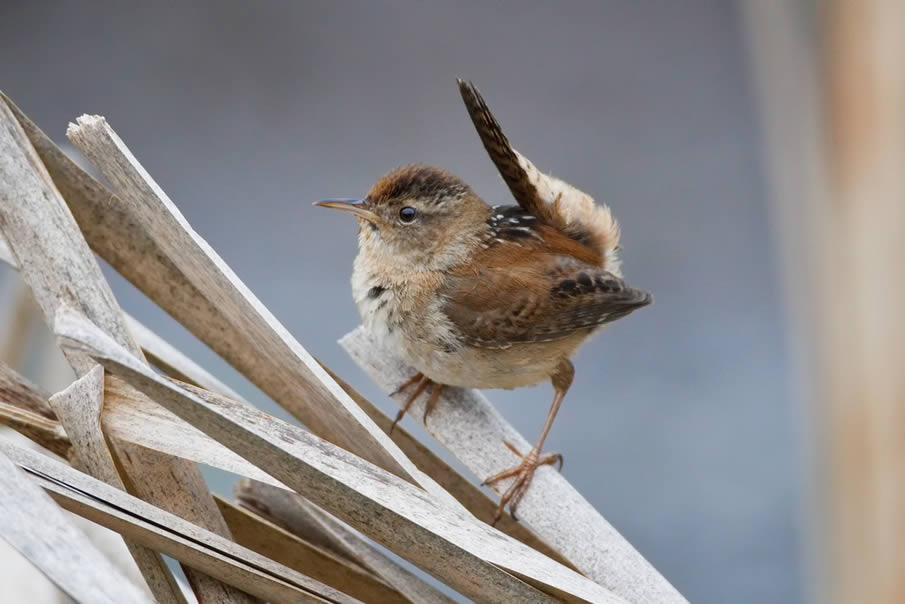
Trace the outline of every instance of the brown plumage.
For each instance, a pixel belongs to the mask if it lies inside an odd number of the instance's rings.
[[[490,207],[457,177],[442,169],[419,165],[406,166],[383,177],[363,201],[324,201],[319,204],[355,214],[360,218],[359,252],[352,275],[353,294],[366,326],[386,345],[405,357],[419,373],[400,388],[412,388],[409,400],[397,418],[432,384],[425,420],[444,386],[487,388],[516,388],[551,380],[556,394],[538,445],[514,469],[487,479],[486,484],[513,477],[517,478],[502,497],[497,518],[508,502],[513,513],[539,465],[561,462],[561,456],[539,454],[575,372],[570,359],[595,330],[652,302],[649,293],[629,287],[622,279],[618,256],[620,231],[608,208],[596,204],[588,195],[541,171],[511,146],[475,86],[459,80],[460,93],[483,143],[519,205]]]

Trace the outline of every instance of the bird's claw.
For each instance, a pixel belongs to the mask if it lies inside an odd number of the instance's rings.
[[[541,456],[533,448],[530,453],[524,457],[521,463],[515,467],[492,476],[482,482],[482,486],[490,486],[500,481],[510,478],[515,477],[515,480],[503,494],[491,525],[494,526],[502,516],[504,509],[508,505],[513,519],[517,521],[516,509],[530,486],[536,471],[540,466],[557,464],[562,469],[563,457],[560,453],[551,453]],[[521,456],[517,449],[510,442],[505,442],[506,446],[517,455]]]

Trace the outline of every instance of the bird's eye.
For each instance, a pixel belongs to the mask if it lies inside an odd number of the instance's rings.
[[[412,223],[417,216],[417,210],[411,206],[407,206],[400,209],[399,215],[401,222],[406,223]]]

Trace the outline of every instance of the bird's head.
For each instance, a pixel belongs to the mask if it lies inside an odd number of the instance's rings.
[[[445,170],[425,165],[413,165],[400,168],[382,177],[362,200],[325,200],[314,204],[356,215],[360,223],[359,241],[362,252],[380,257],[381,261],[404,265],[410,270],[442,270],[465,261],[479,245],[487,227],[487,220],[491,210],[462,180]]]

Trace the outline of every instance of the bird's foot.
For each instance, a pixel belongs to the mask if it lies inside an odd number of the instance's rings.
[[[413,403],[424,391],[428,385],[432,385],[430,398],[428,399],[423,417],[423,421],[426,426],[428,416],[432,411],[444,387],[444,384],[437,384],[419,372],[409,380],[393,392],[390,396],[394,396],[403,392],[413,385],[417,385],[405,402],[402,409],[398,412],[389,429],[388,434],[391,436],[396,426],[406,414]]]
[[[522,462],[517,466],[494,475],[484,481],[481,486],[488,486],[503,480],[514,477],[516,478],[502,496],[491,525],[495,525],[502,516],[504,509],[508,504],[513,519],[518,520],[515,510],[530,486],[536,471],[540,466],[557,464],[561,470],[563,462],[563,456],[558,453],[551,453],[540,456],[538,449],[532,449],[527,456],[523,457]],[[522,456],[516,447],[507,441],[503,443],[518,456]]]

